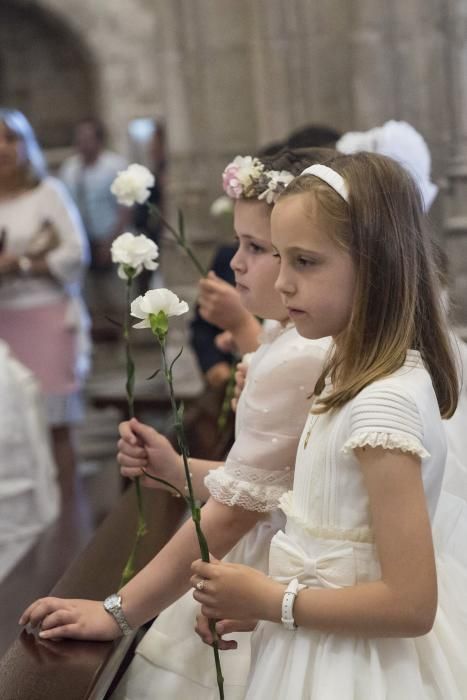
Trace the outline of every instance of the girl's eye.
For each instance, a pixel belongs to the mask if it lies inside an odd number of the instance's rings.
[[[273,253],[272,251],[272,257],[277,259],[280,260],[280,255],[279,253],[274,251]]]
[[[264,252],[263,251],[264,249],[256,244],[252,242],[249,244],[250,250],[254,253]]]
[[[298,266],[301,267],[306,267],[311,266],[315,264],[315,261],[299,256],[296,261]]]

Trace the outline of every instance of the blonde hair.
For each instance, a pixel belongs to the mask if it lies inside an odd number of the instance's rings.
[[[280,198],[301,194],[312,198],[311,204],[317,203],[318,214],[334,239],[348,250],[355,264],[356,288],[351,317],[347,327],[336,340],[335,349],[316,385],[314,411],[320,413],[342,406],[375,380],[390,375],[402,366],[408,349],[418,350],[431,377],[442,417],[450,417],[456,409],[459,389],[456,368],[441,302],[441,296],[431,240],[427,232],[420,194],[410,175],[392,159],[376,154],[361,153],[349,156],[338,156],[325,163],[343,177],[349,190],[348,204],[326,183],[312,175],[297,177],[287,188]],[[325,376],[330,373],[333,380],[333,391],[321,397]]]

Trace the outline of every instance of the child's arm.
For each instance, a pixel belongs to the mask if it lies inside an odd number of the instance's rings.
[[[192,520],[186,522],[170,541],[152,561],[127,584],[121,590],[123,611],[131,627],[136,628],[153,617],[183,594],[189,588],[190,564],[199,554],[199,547]],[[121,634],[112,616],[104,610],[102,602],[76,599],[70,600],[49,597],[40,599],[27,608],[20,619],[20,624],[42,625],[41,637],[51,639],[67,637],[81,639],[104,640],[117,638]],[[257,521],[262,516],[259,512],[226,506],[210,499],[202,511],[202,527],[212,552],[218,557],[224,556],[233,546]]]
[[[416,636],[427,633],[433,624],[437,603],[436,575],[430,524],[427,512],[419,458],[410,454],[378,448],[358,448],[355,453],[361,465],[369,495],[372,519],[382,572],[381,580],[340,589],[303,589],[297,596],[293,610],[296,625],[325,631],[369,637]],[[241,619],[254,618],[280,622],[282,597],[286,587],[247,567],[225,563],[205,564],[198,561],[193,566],[192,584],[196,585],[200,576],[208,579],[202,591],[195,590],[193,596],[203,605],[202,612],[208,617]]]
[[[121,467],[121,475],[130,478],[140,477],[144,486],[175,492],[171,489],[143,474],[142,469],[153,475],[171,483],[183,493],[185,492],[186,479],[181,455],[176,452],[167,438],[151,427],[144,424],[134,418],[129,421],[122,422],[119,427],[120,437],[118,448],[117,460]],[[210,495],[204,484],[204,479],[210,470],[220,466],[222,462],[189,458],[189,464],[193,486],[196,498],[206,502]]]

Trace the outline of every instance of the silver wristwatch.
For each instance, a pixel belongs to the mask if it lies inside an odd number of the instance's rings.
[[[118,594],[112,594],[103,601],[104,609],[113,616],[119,627],[123,635],[131,634],[133,631],[124,614],[122,608],[122,597]]]

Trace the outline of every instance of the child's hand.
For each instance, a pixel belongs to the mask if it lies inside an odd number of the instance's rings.
[[[49,597],[39,599],[30,605],[23,613],[19,621],[20,626],[29,624],[34,628],[40,625],[41,630],[39,634],[41,639],[51,639],[70,638],[83,640],[106,641],[113,640],[121,636],[120,628],[112,615],[105,611],[102,602],[89,600],[75,599],[64,599]]]
[[[255,569],[243,565],[226,563],[215,560],[209,564],[197,559],[192,565],[193,576],[189,579],[194,589],[193,598],[202,605],[201,611],[203,615],[211,619],[254,620],[262,619],[280,622],[282,601],[285,587]],[[198,584],[203,581],[201,591]]]
[[[199,307],[199,313],[203,319],[216,326],[225,330],[231,330],[236,328],[243,323],[244,319],[249,316],[249,312],[244,307],[237,291],[234,287],[217,276],[211,270],[206,278],[202,278],[199,283],[199,295],[198,299]]]
[[[215,364],[208,369],[205,375],[206,380],[209,386],[215,389],[224,388],[228,381],[230,377],[231,371],[230,365],[226,362],[221,361]]]
[[[217,348],[222,352],[228,354],[235,354],[238,350],[235,342],[231,332],[226,330],[217,335],[214,339],[214,343]]]
[[[225,650],[236,649],[238,645],[235,640],[227,640],[221,639],[222,635],[237,632],[242,632],[253,631],[257,624],[257,620],[220,620],[216,622],[216,631],[218,635],[218,646],[220,650]],[[209,627],[209,620],[201,612],[196,619],[195,631],[201,638],[204,643],[211,646],[213,642],[213,636]]]
[[[117,444],[118,448],[117,460],[121,467],[121,475],[130,478],[142,477],[141,481],[146,486],[171,491],[168,487],[143,475],[142,469],[153,475],[161,478],[171,483],[178,488],[183,489],[184,483],[184,471],[180,455],[176,452],[166,437],[159,433],[151,427],[139,422],[135,417],[130,420],[120,423],[119,427],[120,439]]]

